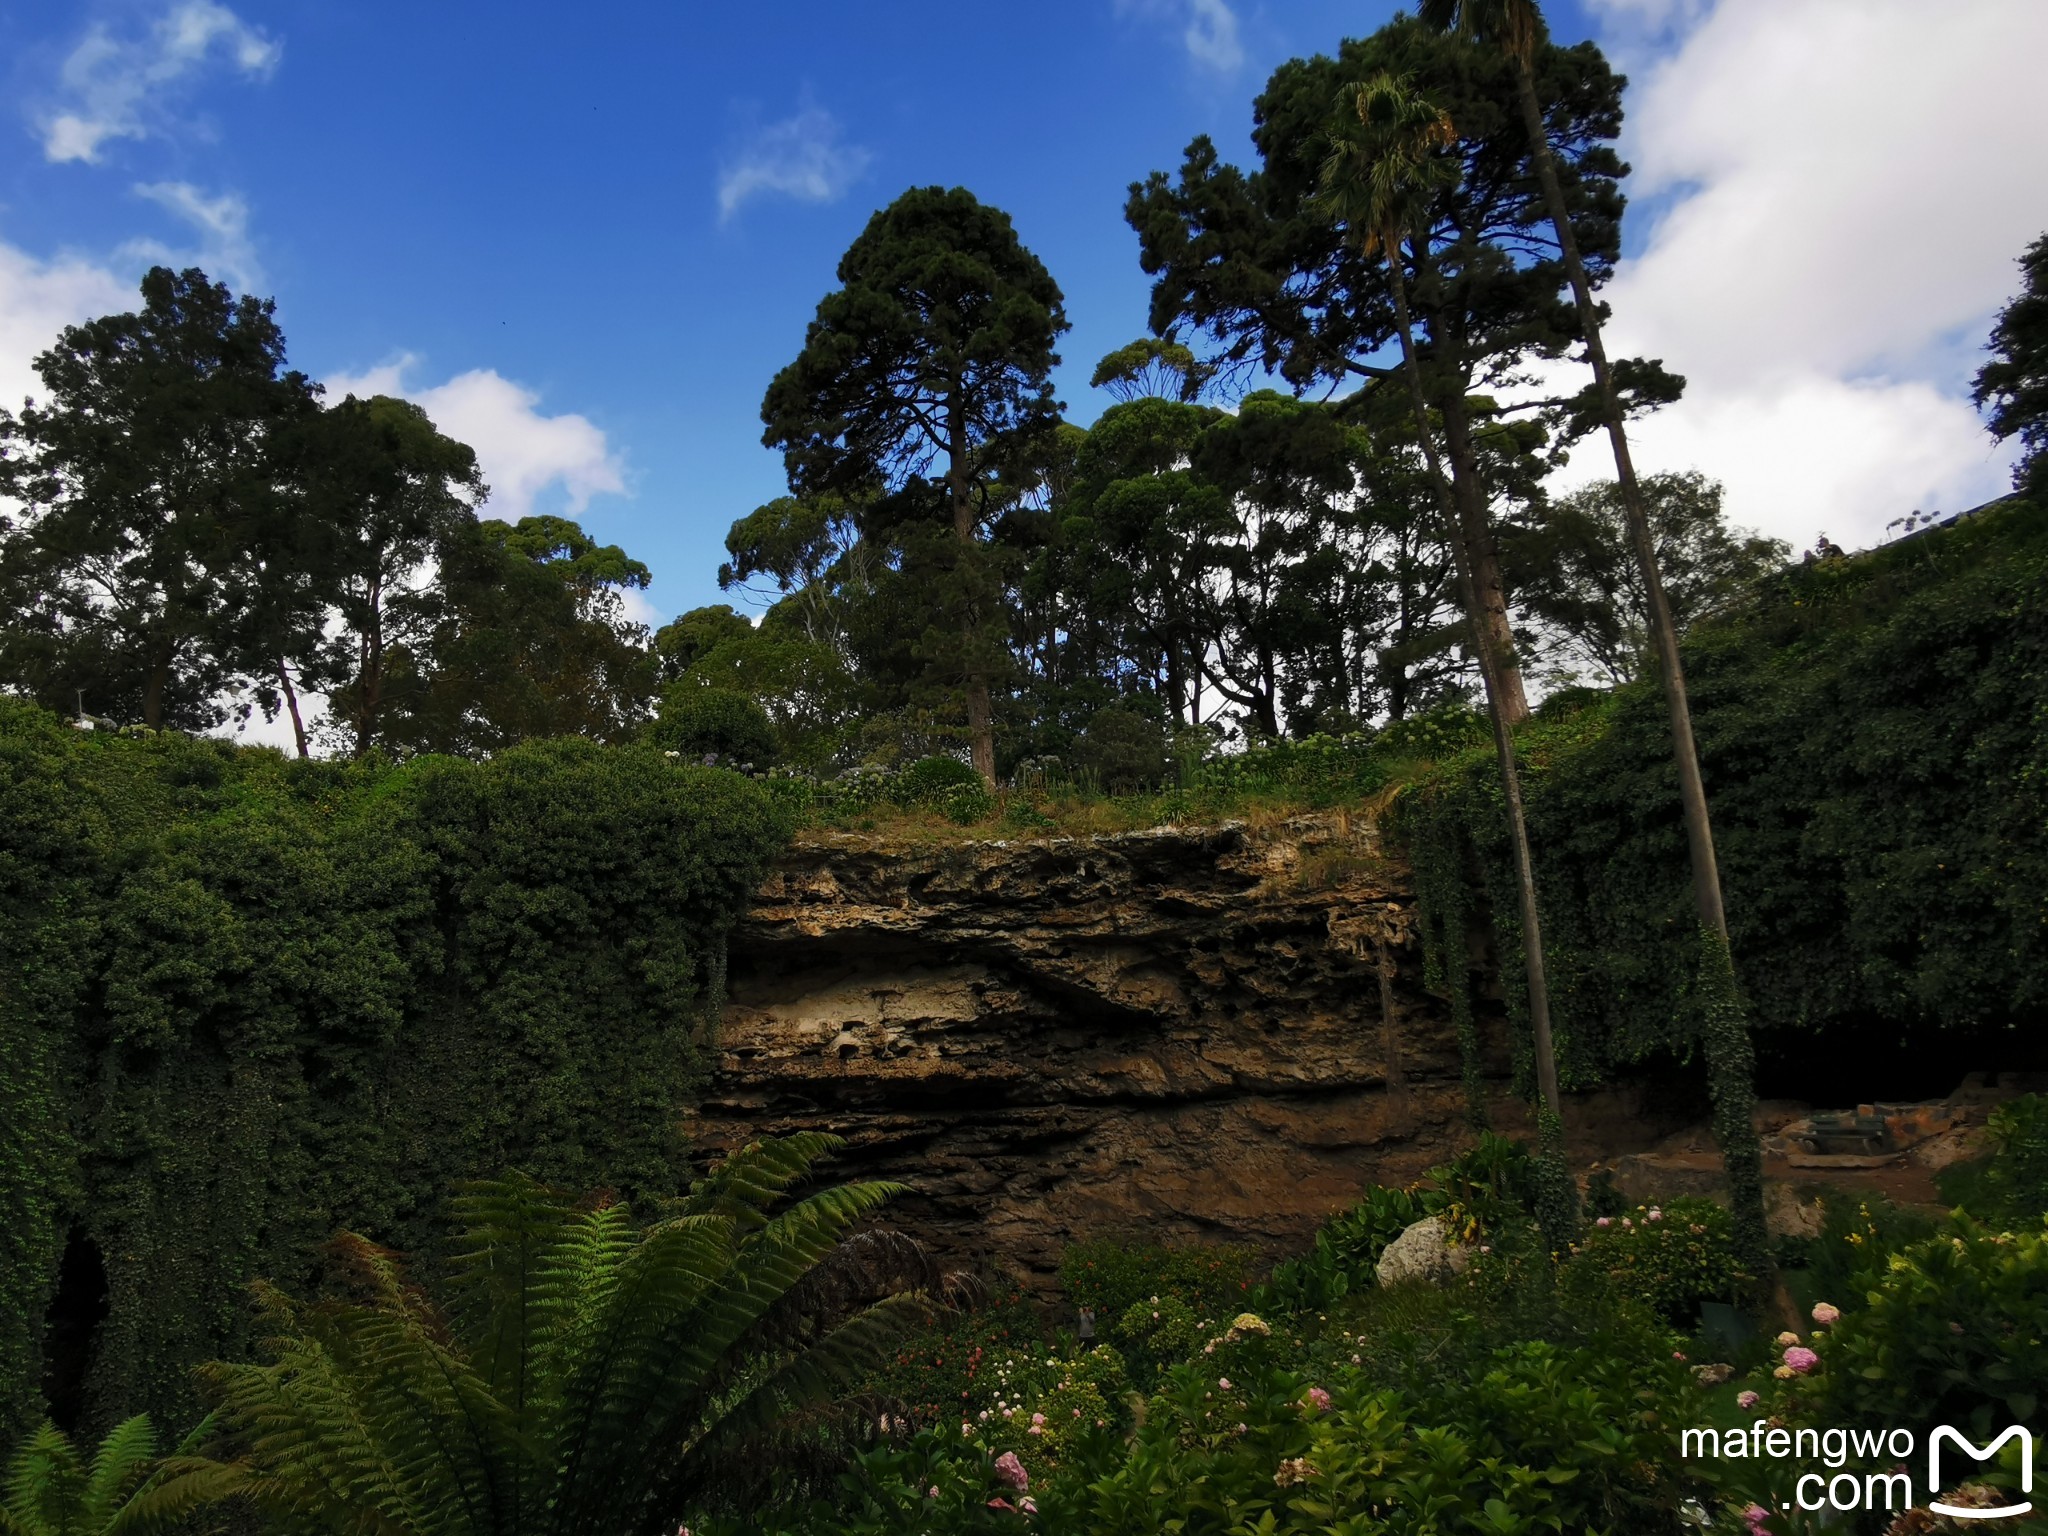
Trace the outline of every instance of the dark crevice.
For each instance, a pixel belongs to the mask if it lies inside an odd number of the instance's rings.
[[[76,1434],[85,1413],[87,1381],[97,1332],[109,1314],[109,1284],[101,1252],[95,1240],[75,1228],[67,1239],[59,1265],[58,1282],[45,1315],[42,1388],[52,1422],[68,1434]]]

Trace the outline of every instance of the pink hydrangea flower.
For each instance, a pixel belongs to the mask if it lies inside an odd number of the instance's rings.
[[[1614,1218],[1606,1216],[1602,1216],[1596,1219],[1596,1226],[1602,1228],[1611,1227]]]
[[[1746,1390],[1738,1394],[1737,1401],[1739,1407],[1746,1410],[1755,1406],[1759,1400],[1759,1394],[1753,1390]]]
[[[1318,1413],[1329,1411],[1332,1400],[1330,1394],[1320,1387],[1312,1386],[1307,1391],[1305,1395],[1312,1410]]]
[[[1829,1326],[1838,1321],[1841,1315],[1839,1309],[1830,1304],[1823,1302],[1815,1305],[1811,1313],[1813,1321],[1819,1326]]]
[[[1031,1423],[1035,1426],[1041,1426],[1046,1422],[1045,1415],[1041,1412],[1034,1412],[1031,1416]]]
[[[1227,1377],[1219,1377],[1218,1381],[1218,1385],[1220,1389],[1227,1391],[1232,1389],[1232,1384]]]
[[[1792,1346],[1785,1351],[1784,1364],[1796,1373],[1803,1374],[1812,1370],[1818,1363],[1820,1357],[1812,1350],[1802,1346]]]
[[[1647,1214],[1647,1219],[1652,1222],[1661,1221],[1663,1216],[1661,1209],[1657,1208],[1651,1208]]]
[[[1004,1452],[994,1462],[994,1470],[997,1476],[1014,1488],[1020,1491],[1027,1491],[1029,1486],[1028,1473],[1014,1452]]]

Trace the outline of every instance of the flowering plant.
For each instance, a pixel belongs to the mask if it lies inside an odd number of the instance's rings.
[[[1568,1257],[1562,1279],[1567,1289],[1606,1290],[1648,1304],[1671,1325],[1687,1327],[1697,1318],[1702,1301],[1728,1299],[1746,1277],[1735,1253],[1730,1213],[1712,1200],[1686,1197],[1660,1205],[1645,1205],[1589,1228]]]

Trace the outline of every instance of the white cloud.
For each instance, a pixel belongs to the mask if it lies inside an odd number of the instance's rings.
[[[401,396],[419,404],[443,433],[473,448],[491,492],[486,512],[509,521],[531,514],[543,493],[559,486],[568,516],[580,516],[595,495],[625,493],[623,467],[602,429],[581,414],[543,415],[538,409],[540,396],[491,370],[472,370],[431,387],[411,387],[406,378],[417,360],[409,355],[359,374],[331,376],[325,381],[330,402],[351,394]]]
[[[33,359],[52,345],[64,327],[101,315],[137,308],[139,300],[135,283],[100,265],[72,255],[43,261],[8,243],[0,242],[0,407],[16,413],[27,396],[42,396],[42,383],[33,370]]]
[[[180,252],[153,240],[135,240],[121,247],[122,256],[168,265],[180,265],[195,262],[215,278],[247,293],[262,283],[262,274],[248,230],[249,211],[245,199],[230,191],[211,198],[188,182],[137,184],[132,190],[189,223],[201,237],[197,252]]]
[[[1228,74],[1237,71],[1245,57],[1239,34],[1238,18],[1226,0],[1118,0],[1118,13],[1160,17],[1182,24],[1181,41],[1191,59],[1204,67]]]
[[[98,163],[108,140],[144,138],[161,128],[167,101],[181,83],[218,56],[243,76],[262,78],[275,69],[282,47],[213,0],[185,0],[164,14],[144,37],[123,41],[96,23],[67,58],[59,74],[65,106],[42,116],[38,123],[46,159]]]
[[[1732,518],[1804,544],[1822,527],[1842,543],[1872,543],[1892,519],[1918,507],[1955,509],[2000,493],[2008,457],[1993,450],[1966,396],[1993,314],[2017,286],[2016,256],[2048,221],[2048,159],[2038,153],[2037,60],[2048,55],[2048,8],[2028,0],[1951,0],[1934,26],[1920,0],[1719,0],[1709,11],[1683,0],[1601,0],[1609,14],[1693,25],[1631,91],[1627,152],[1638,168],[1632,192],[1671,198],[1641,255],[1624,263],[1611,284],[1611,351],[1659,357],[1690,380],[1685,400],[1636,429],[1644,469],[1696,467],[1727,482]],[[1611,471],[1596,440],[1574,455],[1573,477]]]
[[[841,125],[824,109],[806,105],[793,116],[759,129],[729,160],[720,173],[717,190],[721,224],[729,221],[747,200],[760,193],[776,193],[809,202],[830,202],[838,199],[863,172],[872,159],[867,149],[841,142]]]

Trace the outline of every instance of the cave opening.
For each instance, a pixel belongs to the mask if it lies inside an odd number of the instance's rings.
[[[76,1434],[85,1412],[87,1379],[97,1332],[109,1315],[110,1289],[100,1246],[83,1231],[74,1228],[67,1238],[58,1269],[57,1284],[45,1314],[42,1390],[52,1422],[67,1434]]]

